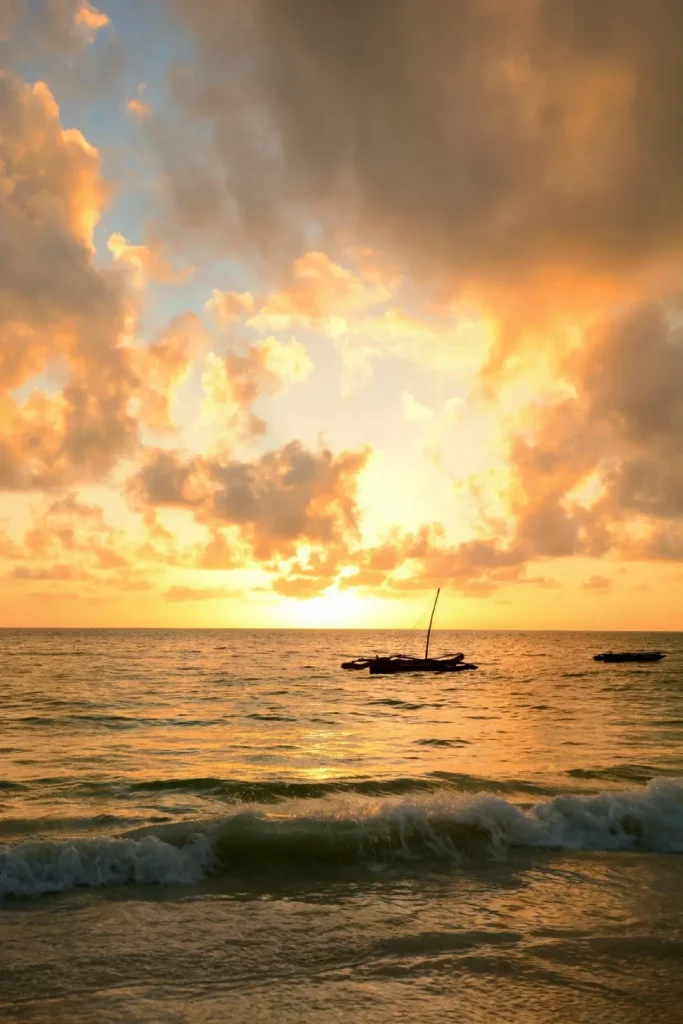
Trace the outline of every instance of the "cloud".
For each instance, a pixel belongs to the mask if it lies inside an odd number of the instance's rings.
[[[227,599],[232,597],[241,596],[241,591],[226,589],[228,588],[196,588],[185,586],[173,586],[164,594],[165,600],[173,602],[182,602]]]
[[[368,452],[346,452],[336,455],[326,448],[311,452],[296,440],[275,451],[269,452],[253,463],[235,462],[210,467],[210,474],[216,486],[213,493],[210,514],[217,519],[239,524],[249,537],[257,557],[262,558],[292,550],[294,540],[305,540],[323,544],[332,543],[358,531],[358,515],[356,500],[357,477],[367,461]]]
[[[271,324],[303,322],[339,339],[346,366],[345,394],[369,377],[372,356],[412,344],[426,361],[430,348],[428,328],[408,331],[404,311],[367,315],[374,299],[395,286],[363,272],[353,274],[332,257],[306,251],[305,234],[314,222],[328,252],[372,251],[401,269],[424,292],[454,299],[454,310],[487,313],[491,338],[479,338],[480,362],[489,355],[497,373],[526,346],[533,352],[527,370],[565,344],[564,334],[621,303],[662,294],[679,279],[683,253],[683,210],[679,189],[683,160],[675,126],[683,120],[683,58],[675,42],[683,26],[683,14],[677,0],[655,0],[645,11],[640,0],[577,0],[567,5],[543,0],[504,5],[495,0],[436,1],[426,10],[419,0],[350,5],[342,0],[317,5],[314,12],[300,0],[259,0],[249,5],[177,0],[174,9],[195,42],[195,63],[173,75],[174,111],[183,115],[182,148],[177,130],[161,146],[169,226],[219,249],[226,238],[243,256],[254,253],[285,278],[285,287],[256,316]]]
[[[365,312],[386,303],[393,291],[378,277],[377,270],[368,273],[361,267],[357,273],[333,261],[325,252],[310,250],[293,261],[286,286],[269,297],[252,319],[253,325],[273,330],[286,329],[299,326],[314,327],[331,336],[338,335],[347,328],[349,318],[360,312]]]
[[[677,290],[683,256],[682,149],[675,128],[683,119],[682,12],[675,0],[572,1],[528,0],[506,5],[494,0],[372,2],[256,0],[251,4],[174,0],[173,7],[196,47],[195,60],[170,70],[171,105],[150,114],[142,86],[126,108],[162,159],[162,217],[139,233],[110,233],[107,252],[95,253],[96,228],[112,195],[99,152],[80,132],[65,127],[48,85],[0,72],[0,488],[54,490],[109,478],[124,458],[140,460],[130,495],[148,530],[126,545],[106,522],[72,508],[52,511],[29,528],[24,552],[33,572],[52,572],[71,550],[80,570],[128,578],[131,558],[227,571],[256,559],[280,592],[303,597],[335,585],[396,595],[442,583],[476,595],[513,583],[552,589],[553,579],[529,564],[577,556],[683,560],[683,348]],[[438,391],[400,380],[397,398],[409,423],[424,421],[424,450],[438,459],[456,399],[447,400],[445,370],[469,404],[487,401],[492,433],[509,432],[509,450],[494,518],[482,516],[474,539],[457,546],[430,527],[364,546],[357,485],[368,455],[291,442],[252,458],[265,426],[260,399],[301,382],[312,370],[309,331],[322,336],[340,354],[344,395],[369,378],[376,360],[399,358],[439,373]],[[116,37],[106,15],[84,0],[38,0],[27,6],[0,5],[0,35],[13,31],[12,49],[25,56],[31,24],[51,82],[55,62],[83,70]],[[248,291],[212,290],[204,318],[182,313],[143,344],[145,288],[186,280],[169,256],[190,239],[197,254],[254,260]],[[203,419],[172,443],[157,436],[176,430],[177,400],[194,367],[202,374]],[[195,429],[214,436],[201,454],[157,447],[186,442]],[[189,538],[168,528],[169,514],[156,509],[178,509],[195,531]],[[483,390],[472,384],[495,348]]]
[[[234,441],[242,437],[261,434],[265,431],[265,422],[252,412],[253,402],[262,394],[274,394],[306,378],[314,366],[304,346],[295,340],[285,344],[272,336],[229,353],[222,359],[212,352],[208,354],[202,384],[205,395],[202,417],[217,428],[223,441]]]
[[[85,95],[91,99],[113,88],[125,65],[126,58],[121,41],[112,27],[109,17],[87,0],[3,0],[0,4],[0,48],[4,36],[8,41],[2,49],[2,66],[19,69],[40,66],[41,74],[61,96],[82,100]]]
[[[95,547],[93,553],[96,559],[98,566],[103,569],[121,569],[127,567],[130,563],[128,557],[120,552],[108,547]]]
[[[92,234],[109,192],[100,174],[100,155],[76,129],[62,129],[54,99],[43,82],[28,86],[11,74],[0,72],[0,262],[4,270],[0,279],[0,401],[3,405],[4,436],[0,444],[0,486],[19,487],[50,486],[76,475],[98,475],[106,471],[119,453],[131,449],[136,427],[126,408],[134,380],[118,342],[124,315],[124,301],[117,279],[93,265]],[[8,393],[36,376],[59,357],[66,363],[70,376],[61,393],[55,396],[34,390],[23,403]]]
[[[663,518],[683,516],[683,457],[680,440],[683,435],[683,327],[655,305],[644,305],[636,308],[610,325],[604,334],[588,344],[577,374],[591,424],[604,424],[614,439],[620,461],[610,482],[614,498],[622,508]]]
[[[404,414],[407,419],[412,422],[420,422],[433,419],[434,415],[434,410],[419,403],[410,392],[404,391],[401,396]]]
[[[0,524],[0,560],[11,560],[20,557],[21,553],[21,548],[3,528]]]
[[[662,305],[644,304],[623,311],[619,316],[596,322],[561,366],[573,396],[541,407],[528,417],[525,436],[517,435],[511,442],[512,499],[518,542],[527,548],[528,556],[561,557],[576,554],[600,556],[612,550],[626,557],[683,558],[681,519],[683,515],[683,458],[679,439],[683,436],[683,327]]]
[[[108,524],[103,508],[84,503],[70,493],[48,503],[40,510],[35,508],[25,527],[22,542],[15,545],[9,556],[15,561],[49,563],[36,566],[16,565],[11,574],[18,579],[91,579],[101,581],[103,571],[118,570],[120,579],[130,569],[132,552],[131,540],[125,532]]]
[[[322,545],[332,544],[358,534],[357,479],[368,458],[368,451],[333,453],[325,447],[312,452],[297,441],[291,441],[279,449],[268,452],[252,462],[234,460],[218,461],[199,457],[183,460],[178,453],[157,452],[137,475],[132,485],[140,501],[150,504],[192,508],[198,520],[218,528],[229,525],[237,527],[242,540],[249,545],[258,560],[295,554],[296,543],[305,541]]]
[[[37,0],[31,4],[20,1],[16,4],[10,0],[9,7],[10,20],[18,32],[17,44],[21,47],[29,45],[44,57],[50,54],[64,54],[72,57],[92,45],[99,31],[111,26],[109,17],[87,0]]]
[[[280,567],[272,589],[289,596],[311,597],[321,593],[334,584],[341,590],[358,589],[386,598],[400,598],[411,592],[417,592],[441,586],[475,596],[482,596],[511,583],[526,583],[552,589],[556,582],[543,577],[525,577],[524,572],[524,553],[520,550],[500,547],[493,541],[473,541],[453,546],[445,542],[443,527],[436,523],[423,526],[414,533],[394,528],[382,543],[371,545],[349,543],[326,546],[323,550],[309,552],[302,558],[295,558],[284,568]]]
[[[106,245],[116,260],[129,267],[133,273],[133,279],[138,286],[144,285],[147,280],[167,285],[179,283],[187,279],[193,273],[193,268],[185,267],[180,270],[175,270],[158,248],[151,245],[131,245],[123,235],[119,232],[111,234]]]
[[[523,575],[525,558],[523,550],[513,547],[502,547],[494,540],[480,540],[476,539],[453,547],[443,544],[433,544],[418,556],[414,572],[409,575],[395,575],[389,581],[390,588],[399,591],[431,589],[441,585],[446,585],[466,593],[478,593],[491,592],[500,586],[517,580]]]
[[[344,397],[371,379],[374,361],[395,357],[426,367],[471,378],[486,360],[492,341],[491,325],[462,311],[456,314],[447,306],[438,310],[416,299],[407,281],[385,260],[367,250],[346,249],[337,262],[327,254],[316,250],[307,251],[287,267],[279,287],[271,287],[260,293],[214,290],[205,307],[218,326],[232,338],[271,332],[289,337],[294,333],[305,331],[324,336],[334,344],[342,360],[341,392]]]
[[[210,298],[207,302],[205,307],[212,316],[219,327],[225,328],[253,313],[255,306],[255,299],[250,292],[239,293],[232,291],[222,292],[218,289],[214,289]]]
[[[147,460],[134,479],[132,487],[152,506],[174,506],[178,507],[198,505],[202,496],[199,491],[193,496],[191,488],[192,482],[202,474],[202,464],[189,459],[183,462],[178,454],[171,451],[158,450],[148,453]]]
[[[196,45],[196,62],[173,76],[174,98],[188,128],[182,150],[169,139],[161,146],[170,225],[220,249],[222,239],[268,263],[283,283],[278,292],[256,304],[250,322],[272,330],[299,325],[329,335],[344,353],[347,391],[368,378],[373,357],[415,349],[419,363],[435,366],[432,321],[411,317],[394,299],[406,278],[428,295],[436,291],[457,318],[469,309],[489,316],[491,339],[480,333],[475,371],[489,357],[488,408],[510,432],[509,472],[501,502],[506,508],[506,539],[488,537],[491,551],[512,551],[517,562],[582,555],[677,556],[683,512],[682,424],[683,380],[680,333],[670,315],[683,262],[682,149],[676,127],[683,119],[682,9],[675,0],[655,0],[646,10],[639,0],[576,1],[567,5],[544,0],[505,5],[493,0],[423,3],[416,0],[350,5],[340,0],[314,6],[295,0],[269,0],[218,7],[209,0],[176,0],[175,10]],[[391,278],[348,267],[340,257],[354,247],[400,269]],[[329,255],[307,250],[303,235],[313,221]],[[460,551],[451,568],[457,574],[472,554]],[[520,392],[513,414],[504,402],[517,385]],[[407,416],[426,416],[406,397]]]
[[[14,25],[20,16],[22,0],[4,0],[0,5],[0,42],[10,38]]]
[[[140,592],[152,590],[154,585],[148,580],[144,579],[124,578],[115,578],[110,581],[115,588],[122,591],[131,592]]]
[[[136,97],[135,97],[128,100],[126,104],[127,111],[135,118],[140,119],[144,119],[150,116],[151,112],[151,107],[144,101]]]
[[[51,488],[105,478],[121,457],[137,453],[141,425],[162,432],[174,429],[171,404],[206,336],[197,316],[180,314],[146,347],[134,338],[138,300],[117,268],[97,265],[94,256],[93,233],[111,192],[101,173],[101,155],[77,130],[62,128],[55,99],[43,82],[29,86],[14,74],[0,72],[0,325],[0,412],[4,426],[0,446],[0,488],[19,489]],[[129,245],[121,235],[113,235],[109,242],[118,259],[143,274],[169,279],[170,270],[150,247]],[[61,390],[45,390],[45,376],[56,371],[65,380]]]
[[[136,379],[136,392],[132,396],[138,405],[135,410],[137,423],[159,433],[173,433],[176,428],[174,405],[198,358],[206,349],[209,339],[197,314],[186,312],[176,316],[162,329],[151,343],[144,347],[129,347],[126,352],[129,365]]]
[[[516,581],[518,583],[538,587],[545,590],[556,590],[561,589],[562,585],[557,579],[551,577],[541,576],[533,576],[529,577],[523,577]]]
[[[76,12],[75,21],[78,26],[85,31],[89,39],[94,38],[95,33],[110,23],[108,16],[96,8],[87,0],[81,0]]]
[[[44,605],[59,602],[60,607],[64,601],[83,601],[84,597],[83,593],[60,589],[60,590],[36,592],[31,592],[28,596],[35,605],[41,607]],[[87,601],[88,605],[103,603],[104,598],[88,594]]]
[[[217,570],[229,570],[243,567],[249,560],[249,553],[239,536],[239,532],[234,530],[230,532],[217,529],[213,534],[208,542],[195,548],[194,564],[197,568]]]
[[[11,573],[12,578],[19,580],[39,580],[62,581],[82,580],[90,577],[72,564],[64,563],[62,564],[55,564],[46,568],[32,568],[25,566],[18,566],[13,569]]]
[[[11,563],[5,579],[19,581],[45,581],[69,583],[86,579],[90,585],[87,594],[80,594],[80,599],[99,594],[131,593],[149,591],[165,576],[169,568],[178,567],[190,569],[202,567],[199,546],[166,530],[151,512],[146,521],[133,522],[125,529],[111,524],[103,507],[82,501],[72,493],[34,506],[27,518],[22,537],[0,545],[0,558]]]
[[[355,386],[366,381],[371,373],[371,359],[381,353],[386,345],[371,336],[371,328],[387,311],[381,307],[391,296],[388,280],[377,268],[367,264],[367,256],[355,259],[355,270],[334,261],[326,253],[311,250],[298,257],[287,270],[282,286],[260,296],[244,293],[214,291],[206,307],[222,328],[238,326],[259,334],[273,332],[290,334],[299,330],[314,331],[331,339],[340,351],[345,371],[341,389],[347,395]]]
[[[582,589],[591,592],[599,593],[607,591],[611,589],[614,581],[610,578],[600,575],[593,575],[581,584]]]
[[[354,5],[334,0],[314,8],[300,0],[262,0],[252,5],[216,5],[210,0],[176,0],[176,9],[197,43],[196,64],[175,77],[175,99],[196,122],[193,141],[211,124],[211,143],[202,150],[192,145],[166,152],[171,207],[179,223],[228,236],[228,225],[265,250],[290,242],[297,203],[337,232],[408,258],[414,272],[450,274],[462,280],[518,275],[549,261],[563,267],[641,266],[679,241],[683,215],[678,190],[683,158],[671,127],[682,120],[682,62],[678,45],[683,16],[676,0],[655,0],[645,11],[639,0],[578,1],[559,6],[551,0],[505,5],[489,0],[438,1],[426,12],[419,0]],[[239,107],[230,100],[237,89],[242,97]]]

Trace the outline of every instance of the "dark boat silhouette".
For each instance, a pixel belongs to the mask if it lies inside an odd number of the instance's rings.
[[[399,653],[388,656],[361,657],[342,663],[341,667],[346,670],[358,671],[368,668],[370,674],[391,674],[421,672],[447,673],[478,669],[478,666],[464,661],[464,654],[460,653],[429,658],[429,648],[432,625],[435,611],[440,592],[440,587],[436,593],[428,627],[424,659]]]
[[[610,652],[612,651],[595,655],[592,660],[608,663],[614,663],[631,662],[638,663],[655,662],[659,661],[665,657],[664,653],[656,651],[626,652]]]

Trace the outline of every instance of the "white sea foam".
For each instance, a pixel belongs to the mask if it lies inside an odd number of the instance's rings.
[[[683,852],[683,785],[673,780],[655,779],[643,790],[606,793],[596,796],[560,796],[525,808],[494,796],[459,796],[442,792],[402,801],[394,799],[297,801],[206,822],[188,822],[150,828],[123,838],[86,838],[60,842],[40,841],[17,844],[0,850],[0,896],[30,897],[85,886],[133,884],[194,884],[209,872],[309,870],[317,866],[371,866],[439,861],[454,864],[504,855],[510,848],[606,851]]]
[[[33,897],[62,891],[81,886],[90,887],[127,884],[196,884],[210,867],[212,858],[210,840],[206,834],[197,833],[183,847],[178,848],[152,835],[139,839],[92,838],[58,842],[48,841],[26,842],[0,850],[0,897],[14,896]]]

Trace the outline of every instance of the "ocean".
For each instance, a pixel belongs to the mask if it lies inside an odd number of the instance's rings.
[[[0,1019],[25,1022],[243,1022],[503,1022],[573,1024],[605,1021],[679,1023],[683,1017],[683,634],[434,631],[432,653],[461,650],[480,670],[453,675],[372,676],[340,670],[341,661],[354,655],[422,650],[423,634],[372,631],[128,630],[26,630],[0,630]],[[647,665],[604,665],[591,660],[598,651],[640,647],[664,650],[664,662]]]

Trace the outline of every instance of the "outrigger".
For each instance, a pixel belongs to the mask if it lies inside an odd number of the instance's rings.
[[[389,674],[423,672],[448,673],[477,669],[478,666],[464,661],[464,654],[460,653],[429,658],[429,648],[433,619],[440,592],[438,587],[431,613],[427,635],[424,659],[399,653],[388,656],[361,657],[342,663],[342,669],[359,671],[368,668],[370,674]]]

